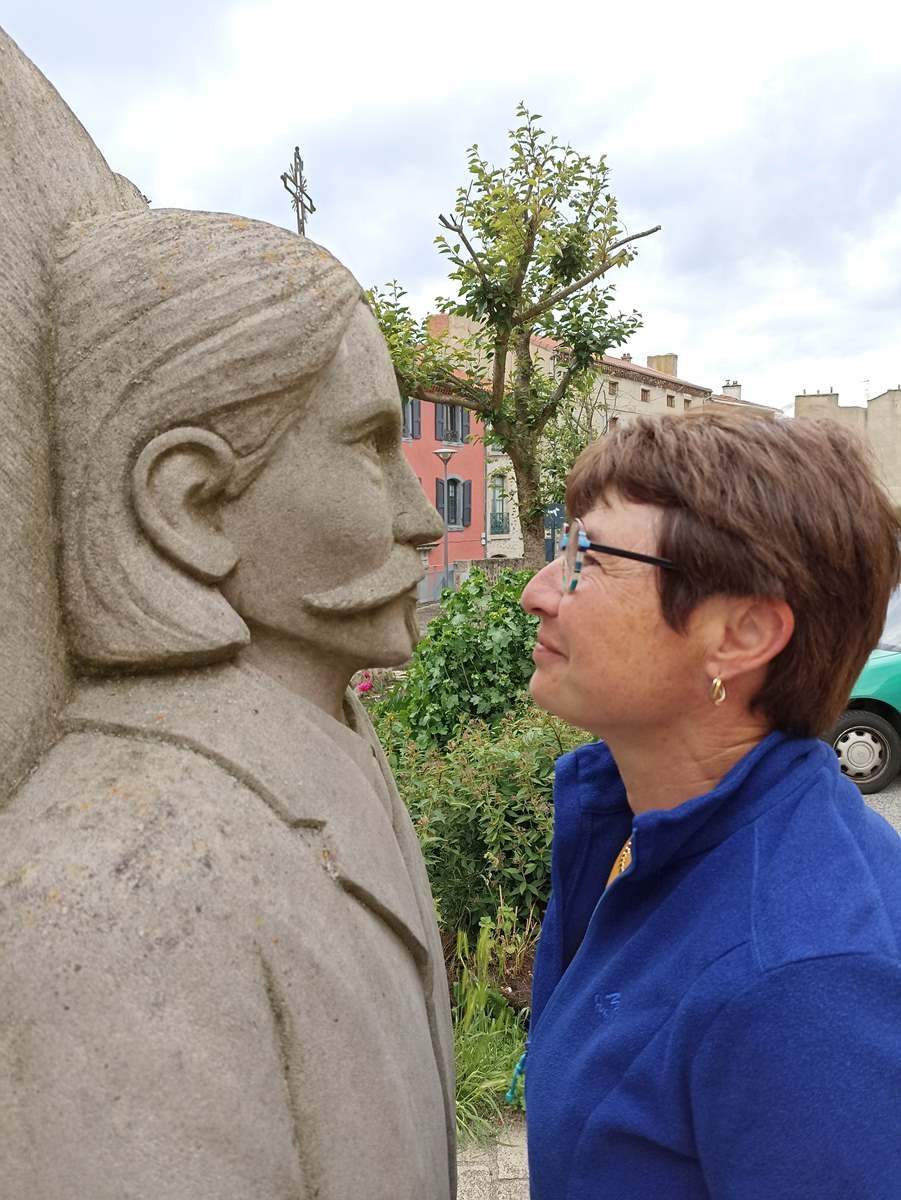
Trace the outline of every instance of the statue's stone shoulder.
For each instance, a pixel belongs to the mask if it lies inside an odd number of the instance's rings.
[[[65,1193],[100,1200],[153,1196],[158,1200],[321,1194],[416,1200],[447,1197],[445,1106],[430,1038],[421,964],[398,935],[400,916],[385,920],[335,877],[311,827],[291,826],[236,774],[193,748],[147,737],[87,730],[68,734],[50,751],[0,815],[0,1078],[31,1080],[13,1105],[0,1105],[0,1144],[12,1148],[4,1160],[4,1194],[54,1200]],[[387,1076],[403,1103],[372,1104]],[[355,1155],[345,1154],[347,1112],[354,1117]],[[344,1054],[355,1065],[351,1074],[334,1068]],[[375,1044],[384,1048],[371,1064],[366,1053]]]
[[[238,871],[241,889],[249,884],[252,872],[241,858],[251,826],[256,839],[264,838],[267,824],[276,838],[283,832],[283,826],[247,787],[215,763],[185,747],[124,735],[77,731],[66,736],[50,751],[0,815],[0,887],[38,923],[66,918],[76,921],[82,906],[109,905],[109,919],[119,922],[139,915],[145,907],[160,922],[164,914],[154,908],[164,890],[171,901],[173,890],[188,889],[198,894],[212,891],[227,904],[223,883]]]
[[[284,1093],[283,1067],[260,952],[272,915],[257,898],[270,884],[264,848],[258,858],[247,849],[288,831],[248,789],[215,764],[179,746],[95,733],[75,733],[61,739],[0,813],[0,1008],[0,1077],[30,1080],[13,1105],[0,1105],[0,1143],[5,1147],[2,1194],[49,1200],[65,1194],[104,1200],[127,1196],[183,1197],[300,1194],[304,1191],[290,1107],[277,1101]],[[263,1139],[242,1135],[243,1128],[268,1131]],[[236,1111],[247,1111],[247,1122],[234,1122]]]

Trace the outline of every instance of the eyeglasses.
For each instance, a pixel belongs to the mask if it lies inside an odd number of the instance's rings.
[[[562,584],[564,592],[574,592],[577,586],[586,550],[650,564],[669,570],[680,569],[671,560],[628,550],[616,548],[590,541],[579,518],[575,518],[572,522],[565,525],[560,541],[562,565]]]

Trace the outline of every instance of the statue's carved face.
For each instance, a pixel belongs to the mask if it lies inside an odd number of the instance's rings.
[[[401,442],[401,404],[390,359],[372,313],[361,303],[349,324],[339,351],[314,383],[295,424],[285,433],[259,478],[220,512],[221,531],[233,549],[238,564],[220,587],[225,597],[244,620],[311,643],[349,666],[385,665],[406,660],[412,648],[411,601],[422,570],[416,547],[439,538],[444,528],[403,456]]]

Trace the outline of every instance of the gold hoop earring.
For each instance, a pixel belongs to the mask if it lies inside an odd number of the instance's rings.
[[[717,675],[712,681],[710,686],[709,695],[714,705],[718,706],[725,702],[726,698],[726,689],[723,680]]]

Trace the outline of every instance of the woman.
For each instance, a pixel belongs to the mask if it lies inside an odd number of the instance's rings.
[[[529,582],[522,604],[540,619],[531,692],[541,706],[602,739],[561,758],[556,772],[552,892],[536,964],[527,1081],[529,1150],[533,1200],[788,1200],[887,1200],[901,1196],[901,843],[841,774],[833,751],[817,738],[835,721],[878,633],[899,571],[898,524],[857,443],[835,425],[702,415],[659,420],[641,419],[586,449],[570,477],[566,502],[573,519],[563,554]]]

